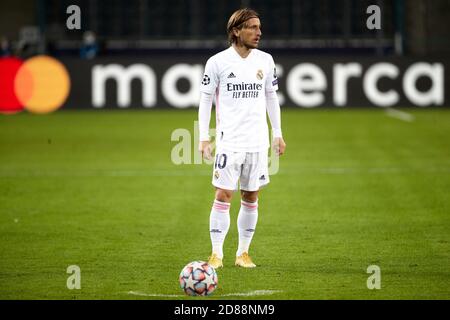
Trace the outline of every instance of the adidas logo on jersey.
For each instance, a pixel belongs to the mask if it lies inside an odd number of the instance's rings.
[[[236,77],[232,71],[228,76],[229,80],[231,78],[236,78]]]
[[[260,176],[259,180],[265,180],[265,175],[261,175],[263,176]]]

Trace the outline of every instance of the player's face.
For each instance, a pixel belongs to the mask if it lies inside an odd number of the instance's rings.
[[[246,22],[244,26],[239,32],[238,38],[241,43],[241,44],[250,49],[252,49],[257,48],[262,34],[260,20],[257,18],[252,18],[247,21]]]

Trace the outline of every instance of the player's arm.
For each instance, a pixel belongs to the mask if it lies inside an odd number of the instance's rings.
[[[282,136],[281,123],[281,113],[280,106],[278,98],[276,91],[267,91],[266,94],[266,107],[270,122],[271,122],[273,137],[273,148],[277,155],[281,155],[285,153],[286,145]]]
[[[213,97],[219,82],[216,62],[211,57],[207,62],[205,68],[205,72],[201,84],[200,94],[199,115],[198,113],[199,121],[199,150],[204,158],[210,160],[212,157],[211,152],[211,148],[209,132],[209,127],[211,115],[212,103]]]
[[[204,158],[208,159],[208,160],[212,158],[209,131],[209,127],[211,115],[212,103],[213,95],[205,92],[201,92],[198,116],[199,120],[199,139],[200,137],[199,146],[199,150]]]

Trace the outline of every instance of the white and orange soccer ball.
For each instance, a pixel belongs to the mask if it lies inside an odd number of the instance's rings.
[[[203,261],[193,261],[186,265],[182,270],[179,277],[179,281],[181,289],[188,295],[193,296],[206,296],[211,294],[216,288],[218,284],[218,277],[215,269],[205,262]]]

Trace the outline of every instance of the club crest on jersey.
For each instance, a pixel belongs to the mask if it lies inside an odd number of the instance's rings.
[[[258,80],[262,80],[264,75],[262,70],[260,68],[257,72],[256,76]]]
[[[218,179],[219,177],[219,172],[216,170],[214,174],[215,179]]]

